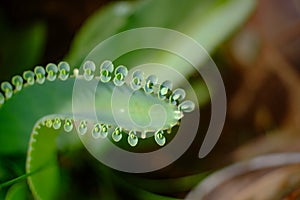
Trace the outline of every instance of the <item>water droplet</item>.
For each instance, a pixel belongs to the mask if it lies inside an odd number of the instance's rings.
[[[100,137],[104,139],[105,138],[107,137],[108,133],[108,125],[101,125],[102,130],[101,128],[101,130]]]
[[[185,101],[178,105],[180,106],[178,106],[179,110],[180,110],[184,112],[191,112],[195,109],[195,105],[192,101],[188,100]]]
[[[116,86],[120,86],[124,84],[125,82],[125,78],[128,74],[128,71],[126,67],[121,65],[117,67],[115,71],[115,76],[113,81]]]
[[[157,131],[154,135],[155,140],[158,145],[162,146],[166,143],[166,139],[163,135],[163,131],[161,130],[159,131]]]
[[[82,135],[84,135],[87,131],[87,122],[83,120],[84,121],[81,121],[78,128],[78,132]]]
[[[101,64],[100,69],[100,80],[103,82],[107,82],[111,80],[112,76],[112,74],[114,67],[112,62],[107,60],[108,61],[105,61]]]
[[[117,127],[112,134],[112,138],[115,142],[119,142],[121,140],[122,136],[122,131],[120,127]]]
[[[144,88],[145,92],[151,94],[149,93],[153,93],[154,91],[154,86],[157,84],[158,80],[156,76],[154,75],[150,75],[146,80],[146,82]]]
[[[6,98],[8,99],[12,97],[13,93],[13,89],[12,85],[8,82],[6,82],[8,81],[4,82],[1,84],[1,88],[4,93]]]
[[[64,128],[65,131],[67,132],[71,132],[73,128],[73,124],[71,119],[65,119]]]
[[[128,136],[127,140],[129,145],[133,147],[135,147],[137,144],[139,140],[140,139],[136,136],[136,132],[134,131],[130,131],[128,135]]]
[[[45,69],[43,67],[39,66],[38,66],[36,67],[35,67],[34,71],[36,79],[36,82],[40,84],[43,84],[45,80]]]
[[[174,119],[178,120],[182,119],[184,115],[183,116],[183,112],[179,110],[175,110],[174,113],[173,117],[174,115]]]
[[[34,76],[36,75],[31,71],[26,71],[23,73],[23,77],[29,85],[33,85],[35,81]]]
[[[57,117],[56,119],[55,117],[53,124],[53,128],[57,130],[58,129],[61,127],[61,119]]]
[[[140,71],[135,71],[132,75],[132,79],[130,84],[132,89],[135,90],[137,90],[141,88],[142,87],[142,83],[144,79],[143,77],[143,73]]]
[[[183,89],[179,88],[177,88],[177,89],[173,91],[172,95],[170,97],[169,102],[174,105],[177,105],[179,102],[180,101],[184,99],[186,95],[185,91]]]
[[[127,138],[129,145],[133,147],[137,145],[138,141],[138,137],[136,136],[136,132],[134,131],[130,131],[128,135],[128,140]]]
[[[50,63],[46,66],[47,78],[49,81],[54,81],[56,78],[56,74],[57,76],[58,69],[56,65],[52,63]]]
[[[22,89],[23,85],[23,78],[21,76],[17,75],[12,78],[12,83],[15,87],[16,92],[17,91],[20,91]]]
[[[64,81],[65,79],[66,81],[69,76],[70,71],[70,67],[68,63],[66,62],[60,62],[58,65],[59,75],[59,79]]]
[[[165,99],[169,97],[172,93],[172,82],[167,80],[168,81],[165,81],[161,84],[159,88],[158,97],[161,99]]]
[[[45,123],[46,127],[51,128],[52,127],[52,123],[53,124],[51,119],[47,119]]]
[[[5,101],[5,98],[1,92],[0,93],[0,105],[3,105]]]
[[[88,81],[92,80],[94,76],[94,73],[96,69],[95,63],[91,61],[86,61],[83,65],[84,74],[84,78]]]
[[[101,124],[98,123],[96,124],[95,125],[92,132],[92,136],[96,139],[99,139],[97,138],[101,137],[102,128]]]

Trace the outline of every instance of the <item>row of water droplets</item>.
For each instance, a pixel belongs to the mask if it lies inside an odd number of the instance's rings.
[[[169,102],[170,104],[178,106],[174,114],[174,119],[180,120],[183,116],[183,112],[189,112],[193,111],[195,106],[193,102],[188,100],[183,101],[186,95],[185,91],[179,87],[172,92],[172,85],[171,81],[165,81],[159,85],[158,78],[154,75],[150,75],[146,79],[142,71],[137,70],[132,73],[131,78],[129,84],[132,90],[142,90],[148,95],[156,95],[160,100]],[[85,80],[89,81],[95,78],[105,83],[112,80],[115,86],[122,86],[125,82],[125,80],[128,75],[128,70],[125,66],[121,65],[114,69],[114,66],[112,62],[106,59],[100,66],[100,73],[98,77],[96,74],[97,72],[95,63],[91,61],[86,61],[83,65],[83,76]],[[107,131],[110,126],[95,124],[92,132],[92,136],[96,139],[98,135],[104,134],[105,138],[107,135]],[[166,143],[166,139],[164,135],[164,130],[159,130],[154,133],[154,139],[158,145],[162,146]],[[139,137],[137,135],[136,131],[132,130],[127,133],[128,135],[127,139],[128,143],[132,146],[136,146],[138,142]],[[128,130],[122,130],[122,127],[117,127],[112,133],[112,138],[115,142],[119,142],[122,138],[122,132],[126,132]],[[86,127],[86,121],[81,121],[78,130],[79,134],[85,134],[86,130],[84,127]],[[142,139],[146,138],[145,133],[141,133],[141,137]],[[170,133],[171,129],[166,131]],[[103,126],[105,131],[103,132]]]
[[[169,81],[165,81],[159,85],[156,75],[150,75],[146,79],[141,71],[135,71],[132,75],[130,83],[130,87],[134,90],[143,89],[146,94],[150,94],[157,95],[159,99],[167,101],[171,104],[176,105],[178,109],[174,114],[174,117],[179,121],[183,116],[183,112],[192,112],[195,106],[193,102],[188,100],[181,102],[185,97],[185,92],[183,89],[179,88],[172,91],[172,83]],[[4,104],[5,100],[10,99],[14,93],[21,91],[23,87],[33,85],[34,83],[43,84],[46,80],[51,81],[55,81],[57,78],[64,81],[68,79],[70,72],[70,65],[66,62],[61,62],[57,65],[50,63],[44,68],[40,66],[35,67],[34,71],[26,71],[23,73],[23,77],[17,75],[13,77],[11,83],[7,81],[2,83],[1,86],[4,96],[0,91],[0,106]],[[106,60],[100,65],[100,75],[95,77],[96,70],[96,66],[94,62],[90,61],[86,61],[83,65],[83,77],[87,82],[95,78],[105,83],[113,80],[113,83],[117,86],[121,86],[125,83],[125,79],[128,74],[128,70],[125,66],[121,65],[114,69],[113,62]],[[107,137],[110,125],[95,123],[91,134],[95,139]],[[53,120],[49,119],[45,121],[45,125],[50,128],[59,129],[62,124],[62,120],[58,117]],[[158,145],[163,146],[166,141],[163,130],[159,130],[154,133],[154,139]],[[127,141],[132,146],[136,146],[138,142],[138,137],[136,131],[132,130],[129,131]],[[121,127],[117,127],[112,133],[112,138],[115,142],[119,142],[122,138],[122,132],[126,132]],[[82,120],[79,125],[77,130],[79,134],[84,135],[87,131],[87,120]],[[65,132],[71,132],[73,129],[73,123],[72,119],[65,119],[63,124]],[[76,77],[81,77],[79,74],[79,70],[75,68],[73,74]]]
[[[150,75],[146,79],[143,72],[139,70],[133,72],[130,83],[130,87],[135,90],[143,89],[146,94],[156,94],[159,99],[168,101],[171,104],[178,106],[178,111],[189,112],[193,111],[195,106],[193,102],[189,100],[183,101],[186,95],[185,91],[179,87],[172,92],[172,82],[168,80],[163,82],[160,85],[158,82],[158,78],[154,75]],[[105,60],[100,66],[100,77],[95,76],[96,72],[96,66],[94,62],[90,61],[86,61],[83,65],[83,76],[85,80],[89,81],[95,78],[101,79],[99,80],[105,83],[113,80],[113,83],[117,86],[121,86],[125,83],[125,79],[128,74],[128,70],[125,66],[121,65],[114,69],[114,65],[111,61]]]
[[[75,126],[74,124],[76,123],[72,118],[56,117],[54,118],[49,118],[43,121],[42,125],[46,126],[48,128],[52,128],[56,130],[63,128],[65,132],[69,133],[73,131]],[[93,139],[104,139],[108,137],[109,129],[112,129],[112,127],[108,125],[99,123],[95,123],[92,127],[92,131],[91,131]],[[78,134],[85,135],[88,131],[88,121],[84,120],[80,120],[82,121],[78,121],[79,124],[76,130]],[[123,131],[121,127],[118,127],[113,130],[111,137],[113,141],[118,142],[122,139],[124,131]],[[128,134],[127,140],[130,146],[135,147],[138,143],[138,137],[135,131],[130,131]],[[157,131],[154,135],[155,140],[158,145],[162,146],[165,144],[166,140],[164,136],[163,135],[163,131]]]
[[[34,85],[35,83],[42,84],[46,81],[44,80],[52,81],[56,80],[58,78],[61,80],[67,80],[69,76],[70,71],[70,67],[68,63],[66,62],[61,62],[57,65],[50,63],[44,68],[40,66],[35,67],[33,71],[29,70],[24,72],[23,76],[17,75],[13,76],[11,80],[11,83],[7,81],[1,83],[1,88],[2,92],[0,92],[0,106],[4,104],[6,100],[10,99],[13,95],[13,94],[18,92],[22,90],[23,87]]]

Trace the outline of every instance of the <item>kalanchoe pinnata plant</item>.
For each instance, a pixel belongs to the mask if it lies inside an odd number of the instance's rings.
[[[20,192],[25,196],[26,192],[20,190],[19,181],[27,178],[31,192],[36,199],[57,199],[57,194],[60,195],[68,190],[69,182],[63,187],[61,173],[62,168],[59,153],[64,154],[63,150],[68,148],[76,154],[76,165],[78,149],[83,146],[78,138],[87,137],[95,144],[99,141],[107,141],[130,152],[139,151],[141,146],[151,146],[150,150],[164,148],[176,133],[177,126],[181,123],[182,127],[185,113],[193,110],[194,102],[185,99],[185,92],[190,93],[180,88],[172,88],[172,83],[167,80],[160,80],[154,75],[145,76],[142,70],[130,73],[125,66],[114,66],[112,62],[104,59],[116,59],[112,58],[91,59],[83,62],[91,50],[98,44],[109,37],[126,30],[142,27],[162,27],[176,30],[188,35],[203,46],[211,54],[248,16],[255,4],[254,0],[241,1],[237,0],[207,1],[192,0],[188,2],[177,0],[168,0],[164,1],[148,0],[149,1],[115,2],[100,10],[91,17],[77,34],[66,58],[68,62],[51,63],[44,67],[38,66],[34,69],[15,76],[11,80],[1,83],[0,100],[0,176],[2,168],[1,164],[16,155],[27,159],[15,162],[20,162],[17,170],[3,169],[9,172],[14,171],[13,176],[5,177],[0,185],[0,198],[7,194],[1,195],[1,188],[9,189],[7,197]],[[146,184],[148,179],[139,179],[138,183],[154,186],[155,190],[142,190],[127,183],[122,184],[122,188],[130,189],[132,195],[138,199],[174,199],[160,195],[162,182],[157,180],[154,184]],[[189,190],[204,177],[198,174],[166,182],[168,193],[180,193]],[[138,63],[145,63],[143,54],[135,54],[133,58],[125,58],[115,62],[133,67]],[[163,58],[159,55],[156,61],[161,64],[163,59],[177,67],[183,69],[182,74],[187,78],[193,74],[170,57]],[[103,53],[115,52],[117,47],[122,47],[127,41],[123,43],[108,47]],[[163,115],[157,109],[150,109],[153,105],[157,105],[165,111]],[[97,85],[96,91],[86,86],[91,84]],[[101,190],[105,191],[108,187],[101,181]],[[83,90],[74,90],[74,85],[81,85]],[[124,180],[119,178],[113,183],[120,183]],[[113,98],[114,93],[118,93],[118,99]],[[24,174],[24,162],[26,162],[26,174]],[[128,107],[122,107],[124,100]],[[171,4],[173,10],[167,12]],[[96,61],[104,61],[99,66]],[[79,67],[83,63],[82,67],[78,70],[74,67]],[[111,105],[112,99],[117,104]],[[183,183],[190,183],[182,188]],[[182,87],[178,82],[173,84]],[[92,102],[84,101],[85,97]],[[129,102],[125,99],[131,97]],[[87,191],[82,191],[85,196]],[[206,102],[208,98],[201,101]]]
[[[87,136],[95,139],[109,139],[116,143],[123,139],[127,141],[130,146],[134,147],[138,145],[139,140],[145,139],[150,135],[158,146],[163,146],[167,142],[165,136],[174,126],[178,125],[185,112],[191,112],[195,106],[193,102],[185,99],[185,90],[178,88],[172,91],[172,83],[168,81],[159,82],[153,74],[145,78],[143,72],[139,71],[132,72],[132,77],[127,77],[128,71],[125,66],[114,67],[112,61],[105,61],[99,66],[95,66],[94,62],[90,61],[86,61],[83,65],[83,73],[81,73],[75,68],[72,74],[68,62],[60,62],[57,66],[52,63],[48,64],[45,68],[38,66],[32,71],[27,71],[23,73],[23,78],[18,75],[13,77],[11,82],[3,82],[1,85],[2,92],[0,93],[1,101],[1,108],[5,111],[11,107],[9,101],[14,101],[14,104],[23,104],[18,112],[22,113],[27,111],[26,93],[31,93],[34,91],[43,91],[43,94],[38,93],[34,98],[34,104],[39,106],[38,112],[34,113],[30,113],[32,120],[38,119],[31,133],[27,155],[26,168],[27,173],[31,173],[48,164],[49,160],[44,159],[37,155],[41,153],[45,154],[44,158],[48,158],[48,155],[54,155],[56,146],[55,141],[56,137],[60,132],[64,132],[68,133],[74,131],[81,135],[90,135]],[[93,81],[98,81],[98,85],[95,94],[95,107],[97,118],[96,122],[90,117],[93,113],[82,112],[77,114],[78,117],[74,118],[72,107],[72,92],[75,81],[80,81],[84,84]],[[131,101],[124,105],[131,107],[118,107],[116,112],[129,112],[126,114],[117,116],[121,121],[122,127],[115,121],[114,108],[111,104],[113,91],[125,96],[120,99],[126,99],[125,95],[130,94]],[[149,118],[148,113],[152,106],[159,104],[167,114],[165,114],[165,121],[161,126],[161,123]],[[29,177],[29,183],[36,196],[42,197],[44,193],[48,193],[44,189],[51,190],[51,187],[42,187],[32,180],[39,177],[33,175]],[[54,110],[50,111],[44,98],[40,98],[39,95],[49,95],[59,98],[58,104],[52,107]],[[130,123],[129,116],[133,119],[138,120],[138,124],[143,124],[146,126],[134,126],[134,123]],[[164,114],[155,112],[155,116],[160,116]],[[90,89],[85,87],[86,91],[82,91],[83,95]],[[49,128],[53,131],[44,131]],[[127,78],[129,78],[129,83],[126,83]],[[49,96],[49,101],[53,100]],[[23,117],[22,115],[18,115],[17,117]]]

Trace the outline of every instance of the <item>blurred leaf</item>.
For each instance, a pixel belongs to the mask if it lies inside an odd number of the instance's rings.
[[[27,190],[26,183],[18,183],[14,185],[8,190],[8,191],[6,195],[5,200],[24,200],[28,199],[27,196],[28,188]]]
[[[82,28],[78,35],[74,38],[74,43],[67,57],[68,61],[79,67],[85,57],[96,45],[109,37],[126,30],[139,27],[162,27],[176,30],[188,35],[194,39],[203,46],[208,52],[212,52],[246,19],[254,7],[256,1],[252,0],[239,1],[241,0],[220,0],[206,1],[192,0],[187,3],[179,0],[166,0],[164,1],[150,0],[138,2],[135,6],[119,3],[108,6],[105,10],[100,10],[99,14],[92,16]],[[143,61],[145,55],[139,57],[135,57],[122,64],[129,65],[129,61],[137,63]],[[111,47],[113,49],[122,47],[122,43],[118,45]],[[120,13],[123,14],[121,22],[119,22]],[[172,12],[168,11],[172,6]],[[103,27],[113,27],[108,29]],[[159,60],[165,60],[161,58]]]
[[[59,132],[53,129],[42,126],[41,127],[37,126],[31,135],[30,146],[28,150],[28,153],[26,165],[26,173],[35,173],[28,177],[29,186],[32,192],[36,199],[50,200],[55,198],[58,193],[60,181],[59,172],[59,167],[57,161],[57,151],[56,138]]]
[[[30,68],[38,63],[42,56],[44,51],[44,47],[46,39],[46,26],[42,23],[36,23],[23,28],[14,28],[8,25],[2,17],[0,20],[0,44],[1,42],[0,51],[0,64],[2,73],[4,73],[5,73],[5,76],[2,74],[0,78],[2,79],[4,78],[6,79],[17,73],[18,73]]]
[[[70,64],[73,68],[74,66],[79,67],[79,65],[84,59],[88,53],[90,51],[94,48],[96,44],[97,44],[106,38],[112,35],[112,33],[116,33],[126,22],[128,17],[132,12],[132,11],[135,6],[135,2],[117,2],[109,5],[104,8],[102,8],[91,17],[87,20],[75,37],[73,42],[69,53],[66,59]]]
[[[111,36],[123,31],[141,27],[163,27],[179,31],[189,36],[203,46],[206,51],[210,54],[214,52],[219,45],[233,33],[247,18],[255,6],[255,0],[247,0],[243,1],[237,0],[216,0],[210,1],[200,0],[191,0],[187,3],[179,0],[167,0],[163,1],[151,0],[141,1],[130,7],[128,4],[119,3],[110,5],[105,9],[99,11],[99,14],[92,16],[83,27],[79,33],[74,39],[74,43],[66,59],[72,63],[79,67],[90,51],[98,44]],[[171,53],[155,49],[140,49],[142,50],[133,51],[119,57],[115,62],[116,65],[121,64],[125,65],[129,68],[146,63],[157,63],[172,67],[179,73],[188,79],[195,71],[191,64],[180,57]],[[107,48],[93,57],[92,60],[99,61],[107,59],[111,59],[110,56],[128,44],[128,41],[119,42],[116,44],[112,43]],[[205,105],[209,100],[209,95],[207,89],[202,81],[198,81],[193,84],[194,89],[200,89],[198,100],[200,105]],[[175,86],[180,85],[180,79],[171,79],[170,74],[159,71],[159,78],[163,80],[168,79],[172,81]],[[171,41],[169,45],[180,49],[184,48],[189,49],[186,45],[180,41]],[[197,58],[197,67],[201,67],[209,58],[200,54]],[[117,11],[126,10],[126,12],[120,12],[123,14],[121,22]],[[150,70],[149,74],[158,74],[156,69]],[[165,38],[160,38],[163,42],[167,40],[168,36]],[[104,31],[103,27],[112,27]],[[168,11],[171,6],[173,11]],[[113,26],[108,25],[113,23]]]

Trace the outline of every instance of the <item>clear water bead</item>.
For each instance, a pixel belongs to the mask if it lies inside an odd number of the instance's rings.
[[[12,97],[13,93],[13,88],[11,84],[8,82],[6,81],[1,84],[1,88],[4,93],[6,98],[8,99]]]
[[[163,131],[161,130],[159,131],[157,131],[154,135],[154,137],[156,142],[159,146],[163,146],[166,142],[166,139],[163,135]]]
[[[186,94],[184,90],[180,88],[177,88],[176,91],[175,89],[169,99],[169,102],[174,105],[178,105],[179,102],[185,98]]]
[[[60,128],[61,126],[61,119],[57,117],[57,118],[54,119],[53,124],[53,128],[56,130]]]
[[[51,119],[47,119],[45,122],[46,127],[51,128],[53,123]]]
[[[110,81],[112,77],[112,73],[114,69],[114,66],[112,62],[107,60],[108,61],[105,61],[101,64],[100,69],[100,79],[102,82],[106,82]]]
[[[82,135],[84,135],[87,131],[87,123],[84,119],[83,121],[81,121],[78,127],[78,132]]]
[[[34,71],[36,79],[36,82],[40,84],[43,84],[45,80],[45,73],[46,73],[44,68],[40,66],[36,66],[38,67],[35,67]]]
[[[27,84],[32,85],[33,85],[35,81],[34,76],[35,78],[35,74],[31,71],[26,71],[23,73],[23,77],[25,81],[26,79]]]
[[[137,90],[141,88],[143,83],[144,77],[143,78],[143,73],[140,71],[135,71],[132,75],[132,79],[130,85],[133,90]]]
[[[92,135],[95,139],[102,138],[103,138],[103,139],[107,137],[108,133],[108,127],[106,125],[102,125],[98,123],[96,124],[95,125],[93,129],[92,134]]]
[[[115,75],[113,81],[116,86],[120,86],[124,84],[125,82],[125,78],[128,74],[128,71],[126,67],[121,65],[117,67],[115,71]]]
[[[108,133],[108,125],[103,125],[105,124],[101,125],[101,130],[100,137],[104,139],[105,138],[107,137]]]
[[[71,132],[73,129],[73,124],[71,119],[65,119],[64,128],[65,131],[67,132]]]
[[[95,63],[91,61],[86,61],[83,65],[84,74],[84,78],[88,81],[92,80],[94,77],[94,73],[96,69]]]
[[[122,131],[120,127],[117,127],[112,134],[112,138],[115,142],[119,142],[121,140],[122,136]]]
[[[195,105],[192,101],[188,100],[185,101],[178,105],[180,106],[178,106],[179,110],[180,110],[184,112],[191,112],[195,109]]]
[[[161,84],[159,88],[158,97],[161,99],[165,99],[169,97],[172,93],[172,82],[167,80],[168,81],[165,81]]]
[[[144,87],[144,91],[147,93],[149,93],[149,94],[154,92],[154,87],[157,83],[158,82],[158,78],[154,75],[149,75],[151,76],[147,77]]]
[[[53,81],[56,80],[56,76],[57,76],[58,69],[56,65],[52,63],[50,63],[46,66],[47,78],[49,81]]]
[[[70,71],[70,67],[68,63],[63,61],[64,62],[60,62],[58,65],[59,75],[59,79],[65,81],[63,80],[67,80],[69,76]]]
[[[12,83],[15,87],[16,92],[17,91],[20,91],[22,89],[23,85],[23,78],[21,76],[17,75],[12,78]]]
[[[127,140],[129,144],[129,145],[133,147],[137,145],[138,142],[138,138],[135,131],[130,131],[128,135],[128,139]]]

